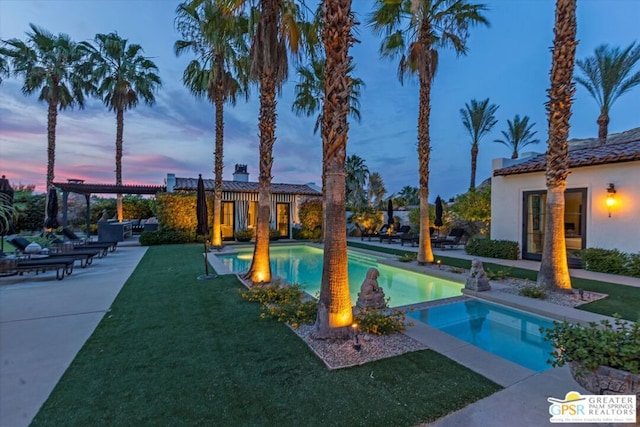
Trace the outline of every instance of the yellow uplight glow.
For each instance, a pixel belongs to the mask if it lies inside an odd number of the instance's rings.
[[[347,326],[352,324],[352,309],[353,308],[349,307],[337,313],[329,313],[329,325],[332,327],[340,327]]]
[[[613,207],[615,204],[615,199],[613,195],[608,195],[606,199],[606,205],[609,207]]]

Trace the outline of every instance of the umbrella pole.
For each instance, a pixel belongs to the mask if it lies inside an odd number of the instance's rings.
[[[204,240],[204,244],[205,262],[205,272],[207,276],[209,275],[208,264],[208,254],[206,242],[206,237]]]

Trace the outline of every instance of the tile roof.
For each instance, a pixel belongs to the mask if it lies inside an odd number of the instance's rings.
[[[320,192],[305,184],[294,184],[272,183],[272,194],[291,194],[315,196],[322,196]],[[249,182],[229,181],[223,180],[223,191],[250,193],[257,193],[259,186],[257,182]],[[182,178],[176,177],[175,190],[190,191],[196,191],[198,178]],[[205,191],[214,191],[214,179],[204,179]]]
[[[631,161],[640,161],[640,127],[626,132],[608,137],[606,145],[597,145],[593,143],[598,139],[586,140],[569,141],[570,146],[568,156],[568,164],[570,168],[574,168]],[[546,154],[540,154],[520,163],[503,168],[497,169],[493,172],[493,176],[501,176],[545,171],[546,167]],[[613,141],[617,141],[617,143],[610,143]]]

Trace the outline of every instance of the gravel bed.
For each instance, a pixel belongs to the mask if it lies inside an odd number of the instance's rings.
[[[337,369],[360,365],[373,361],[427,348],[427,346],[412,338],[402,333],[381,336],[369,334],[358,334],[359,351],[354,348],[355,340],[341,341],[319,340],[310,337],[314,325],[302,325],[295,329],[291,328],[311,349],[325,364],[330,369]]]

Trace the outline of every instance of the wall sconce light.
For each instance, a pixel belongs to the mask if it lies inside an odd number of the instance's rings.
[[[615,206],[615,197],[616,191],[615,186],[613,183],[609,183],[607,188],[606,190],[607,192],[606,203],[608,210],[608,216],[611,217],[612,208]]]

